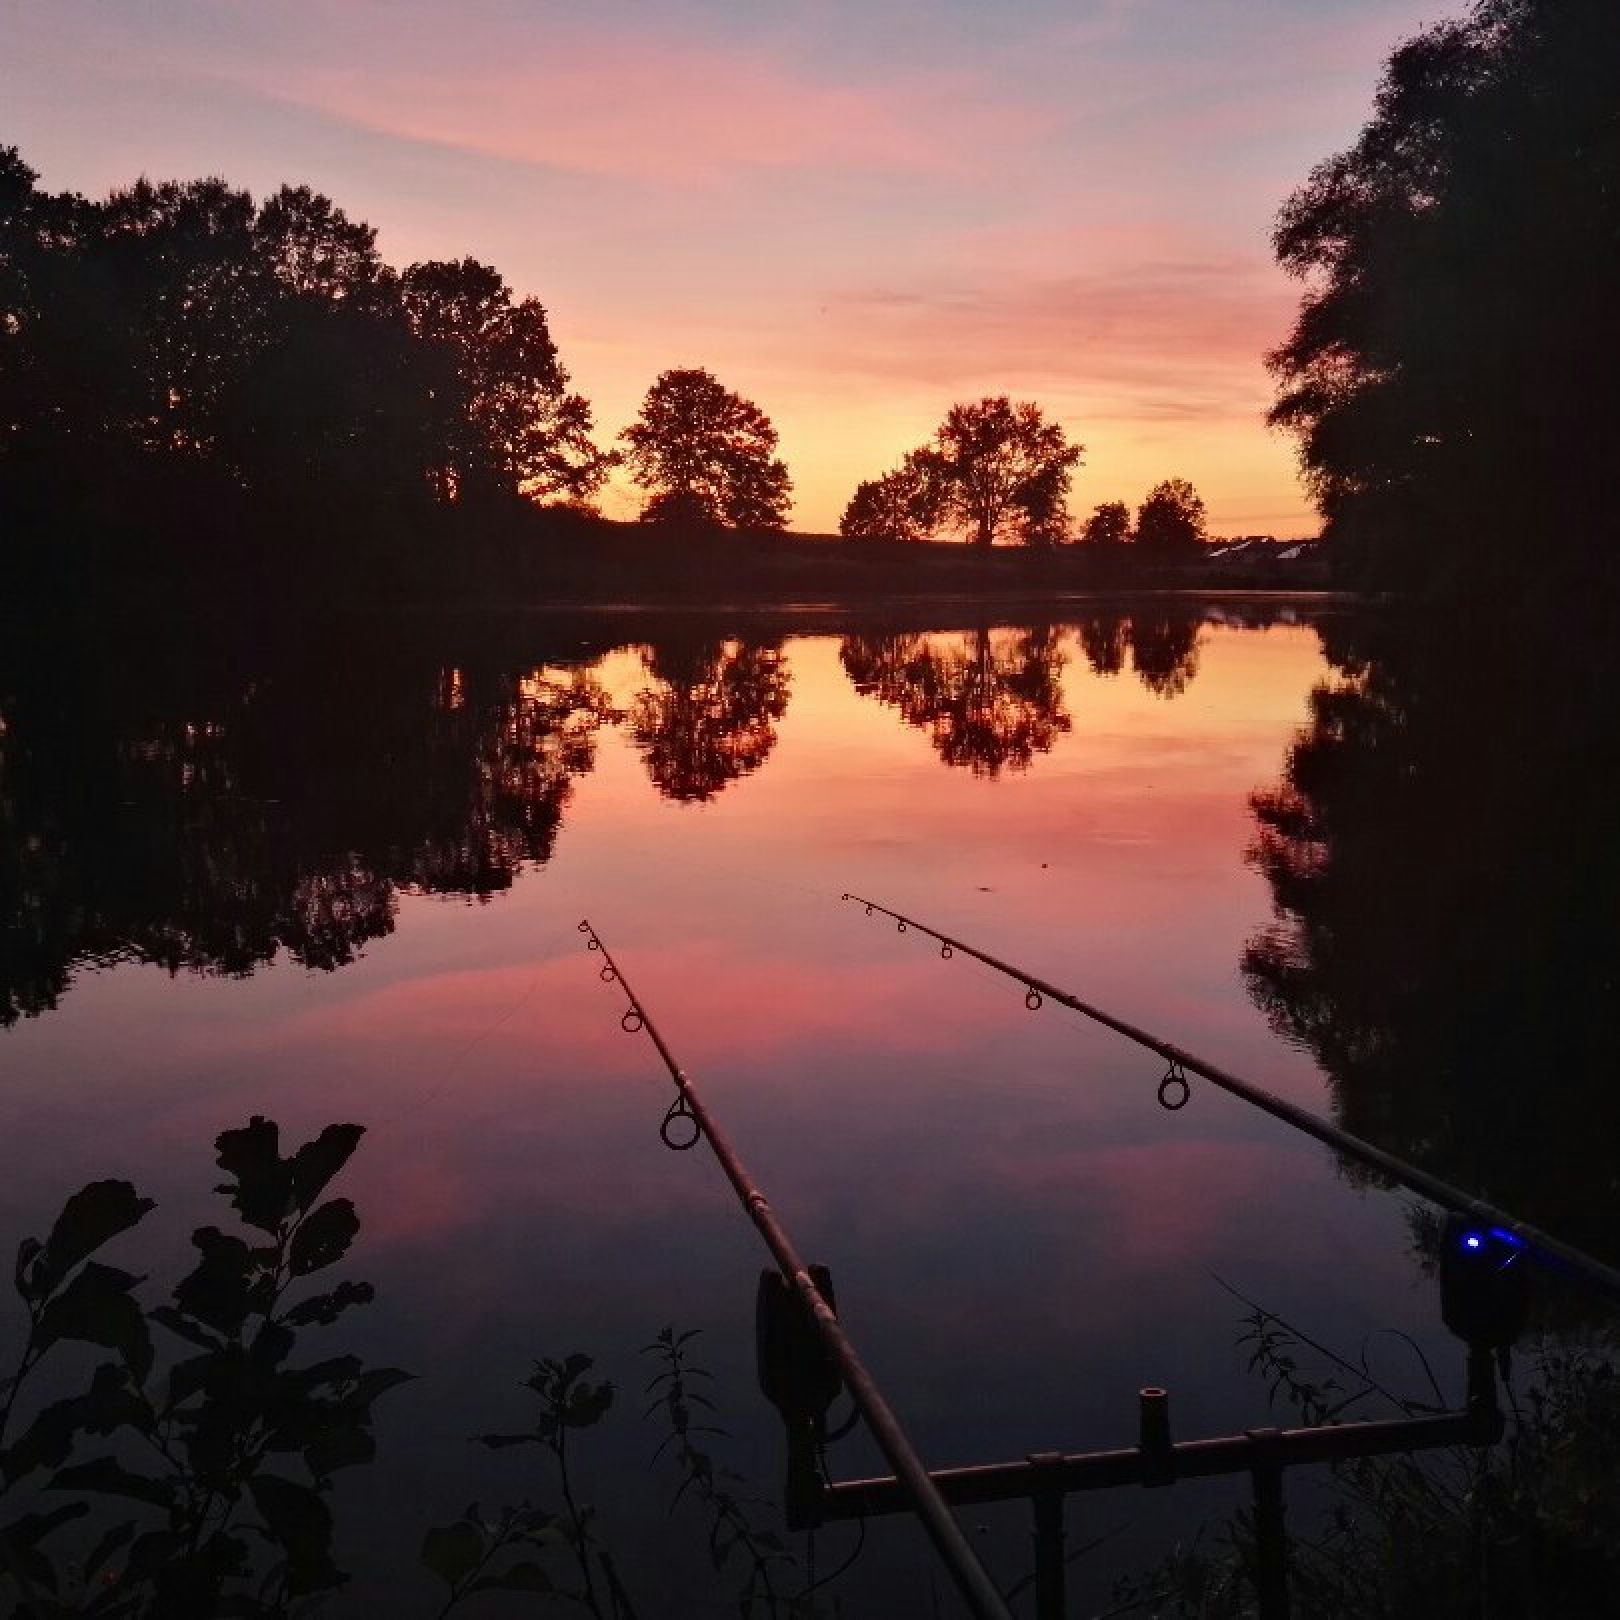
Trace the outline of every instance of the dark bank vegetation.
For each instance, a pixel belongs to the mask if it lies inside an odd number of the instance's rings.
[[[1178,542],[1175,532],[1152,525],[1164,490],[1182,490],[1195,521],[1180,541],[1202,539],[1202,508],[1185,485],[1161,486],[1142,508],[1140,547],[1062,548],[1071,535],[1066,493],[1082,450],[1033,404],[1000,398],[953,407],[931,442],[875,484],[861,485],[843,525],[859,549],[785,533],[792,486],[770,418],[754,403],[696,366],[663,371],[614,449],[603,439],[550,334],[545,308],[470,257],[392,268],[378,255],[374,230],[307,187],[284,186],[262,201],[220,179],[156,183],[143,179],[98,201],[45,191],[14,148],[0,149],[0,588],[9,600],[116,611],[234,603],[267,611],[381,603],[1041,591],[1184,578],[1198,546]],[[593,503],[613,469],[622,464],[645,497],[640,523],[604,521]],[[962,557],[964,547],[900,544],[953,533],[982,554],[995,542],[1016,543],[1044,555]]]
[[[1594,1620],[1610,1615],[1620,1582],[1620,1488],[1620,1342],[1612,1330],[1544,1336],[1522,1355],[1510,1386],[1513,1408],[1504,1440],[1493,1448],[1363,1459],[1331,1465],[1328,1503],[1315,1522],[1297,1514],[1289,1530],[1291,1612],[1305,1620],[1530,1620],[1545,1615]],[[1281,1425],[1308,1426],[1374,1417],[1427,1415],[1460,1403],[1461,1391],[1447,1388],[1418,1352],[1397,1344],[1342,1353],[1259,1305],[1250,1306],[1239,1342]],[[1120,1583],[1106,1616],[1153,1616],[1160,1620],[1240,1620],[1255,1613],[1249,1576],[1256,1560],[1253,1515],[1245,1510],[1179,1544],[1157,1569]],[[1398,1378],[1383,1370],[1403,1347],[1410,1360]]]
[[[1539,581],[1574,590],[1614,579],[1614,469],[1620,453],[1620,321],[1615,312],[1613,260],[1620,237],[1620,10],[1608,0],[1481,0],[1464,20],[1442,23],[1406,43],[1390,58],[1371,120],[1353,146],[1319,166],[1283,209],[1274,235],[1278,258],[1308,288],[1292,333],[1270,358],[1282,388],[1271,420],[1299,437],[1302,461],[1346,577],[1381,585],[1486,590]]]

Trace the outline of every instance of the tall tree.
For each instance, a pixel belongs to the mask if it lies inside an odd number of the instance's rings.
[[[1000,538],[1041,545],[1061,539],[1067,526],[1066,502],[1074,468],[1080,465],[1084,447],[1069,442],[1060,424],[1047,421],[1038,405],[1001,396],[952,406],[930,444],[912,457],[927,492],[927,505],[940,521],[963,531],[972,543],[988,547]]]
[[[1281,388],[1271,419],[1297,436],[1304,471],[1340,557],[1380,579],[1446,581],[1564,572],[1594,579],[1612,564],[1613,472],[1620,417],[1620,324],[1614,320],[1614,251],[1620,228],[1620,9],[1609,0],[1480,0],[1465,21],[1442,23],[1402,45],[1389,59],[1370,120],[1353,146],[1321,164],[1282,209],[1273,240],[1280,263],[1306,285],[1294,331],[1269,360]]]
[[[858,485],[840,520],[840,532],[846,539],[915,542],[927,540],[934,515],[930,508],[929,491],[916,463],[915,455],[908,456],[900,467]]]
[[[1206,539],[1206,505],[1191,484],[1183,479],[1168,479],[1155,486],[1138,509],[1136,528],[1136,544],[1143,555],[1163,559],[1172,559],[1193,555]]]
[[[615,460],[593,442],[590,403],[569,389],[570,380],[551,337],[544,307],[533,297],[517,300],[497,270],[467,257],[458,261],[431,261],[410,265],[400,276],[400,295],[409,327],[419,339],[441,345],[453,357],[464,401],[466,424],[447,470],[450,492],[461,497],[485,492],[520,493],[536,499],[587,497],[602,486]]]
[[[642,517],[768,530],[785,527],[792,485],[785,465],[776,455],[778,432],[756,404],[729,390],[705,369],[678,369],[662,372],[648,391],[636,421],[623,431],[632,479],[650,494]]]
[[[110,300],[99,296],[84,260],[87,243],[95,228],[97,210],[82,197],[51,195],[37,188],[37,175],[13,147],[0,148],[0,462],[13,472],[38,471],[53,452],[83,447],[100,439],[105,416],[116,410],[134,372],[128,345],[114,323]]]

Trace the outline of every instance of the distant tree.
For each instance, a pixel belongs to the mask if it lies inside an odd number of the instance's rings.
[[[972,543],[988,547],[1000,538],[1042,545],[1061,538],[1067,524],[1066,500],[1074,467],[1080,464],[1084,446],[1070,445],[1060,425],[1046,421],[1038,405],[1001,396],[953,406],[931,442],[912,456],[926,492],[926,506],[939,520],[964,532]]]
[[[523,494],[536,499],[588,497],[603,485],[615,459],[594,444],[590,403],[569,389],[569,375],[560,362],[543,306],[533,297],[516,300],[498,271],[471,258],[412,264],[400,276],[400,299],[411,330],[421,340],[442,345],[453,356],[464,402],[465,428],[454,447],[447,478],[457,496],[488,491]]]
[[[1486,571],[1612,577],[1615,443],[1620,427],[1620,327],[1614,319],[1614,245],[1620,237],[1620,147],[1614,128],[1620,97],[1620,9],[1609,0],[1480,0],[1464,21],[1442,23],[1404,43],[1389,59],[1370,120],[1352,147],[1320,164],[1281,210],[1273,240],[1279,262],[1306,285],[1295,328],[1269,360],[1281,389],[1270,420],[1297,436],[1304,472],[1340,555],[1383,579],[1483,580]]]
[[[785,526],[792,488],[786,465],[776,457],[778,434],[769,419],[754,403],[725,388],[703,369],[675,369],[661,373],[647,393],[637,420],[624,431],[631,477],[651,495],[642,516],[647,520],[720,525],[745,529],[779,529]]]
[[[1125,503],[1117,501],[1097,505],[1084,525],[1081,538],[1085,544],[1103,546],[1118,546],[1129,542],[1132,537],[1130,511]]]
[[[874,480],[863,481],[857,487],[840,520],[840,532],[846,539],[918,542],[928,539],[932,514],[925,482],[916,465],[914,456],[908,456],[901,466]]]
[[[1136,542],[1143,554],[1167,559],[1192,554],[1204,541],[1206,533],[1206,507],[1191,484],[1184,479],[1169,479],[1154,487],[1137,511]]]

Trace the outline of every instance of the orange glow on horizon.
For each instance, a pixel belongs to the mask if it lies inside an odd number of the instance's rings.
[[[16,10],[0,71],[8,133],[49,186],[99,193],[135,178],[219,174],[262,195],[285,181],[309,183],[375,226],[390,262],[477,256],[546,305],[563,358],[610,443],[661,370],[698,364],[756,403],[775,421],[795,488],[794,528],[829,533],[858,481],[879,475],[930,435],[952,403],[1001,393],[1037,401],[1088,449],[1070,504],[1076,524],[1104,500],[1135,504],[1162,478],[1187,477],[1205,497],[1212,532],[1310,535],[1319,527],[1297,477],[1291,445],[1263,425],[1272,390],[1261,357],[1284,337],[1300,292],[1271,261],[1267,237],[1278,206],[1316,163],[1354,137],[1390,46],[1428,16],[1413,0],[1370,0],[1352,10],[1296,1],[1215,11],[1186,0],[1077,8],[1036,0],[1016,18],[948,0],[921,15],[912,0],[749,11],[691,0],[675,15],[620,0],[579,7],[397,4],[381,28],[376,6],[321,0],[225,11],[200,28],[180,0],[129,11],[82,0]],[[602,501],[609,516],[634,517],[640,497],[617,479]]]

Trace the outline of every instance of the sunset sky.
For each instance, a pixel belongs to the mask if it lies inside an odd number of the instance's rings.
[[[285,180],[310,183],[374,225],[390,261],[475,254],[546,303],[563,356],[608,436],[628,422],[653,375],[670,366],[704,365],[771,414],[796,484],[795,527],[832,529],[852,487],[925,439],[952,400],[1004,392],[1041,401],[1088,449],[1072,498],[1077,516],[1174,474],[1204,492],[1216,532],[1314,533],[1289,446],[1262,424],[1270,390],[1260,356],[1285,333],[1298,291],[1271,265],[1266,237],[1276,206],[1312,164],[1350,140],[1367,113],[1381,62],[1398,39],[1446,12],[1432,0],[446,0],[0,0],[0,143],[16,143],[50,188],[102,192],[143,172],[157,179],[219,173],[260,193]],[[616,516],[635,512],[634,492],[615,486],[603,504]]]

